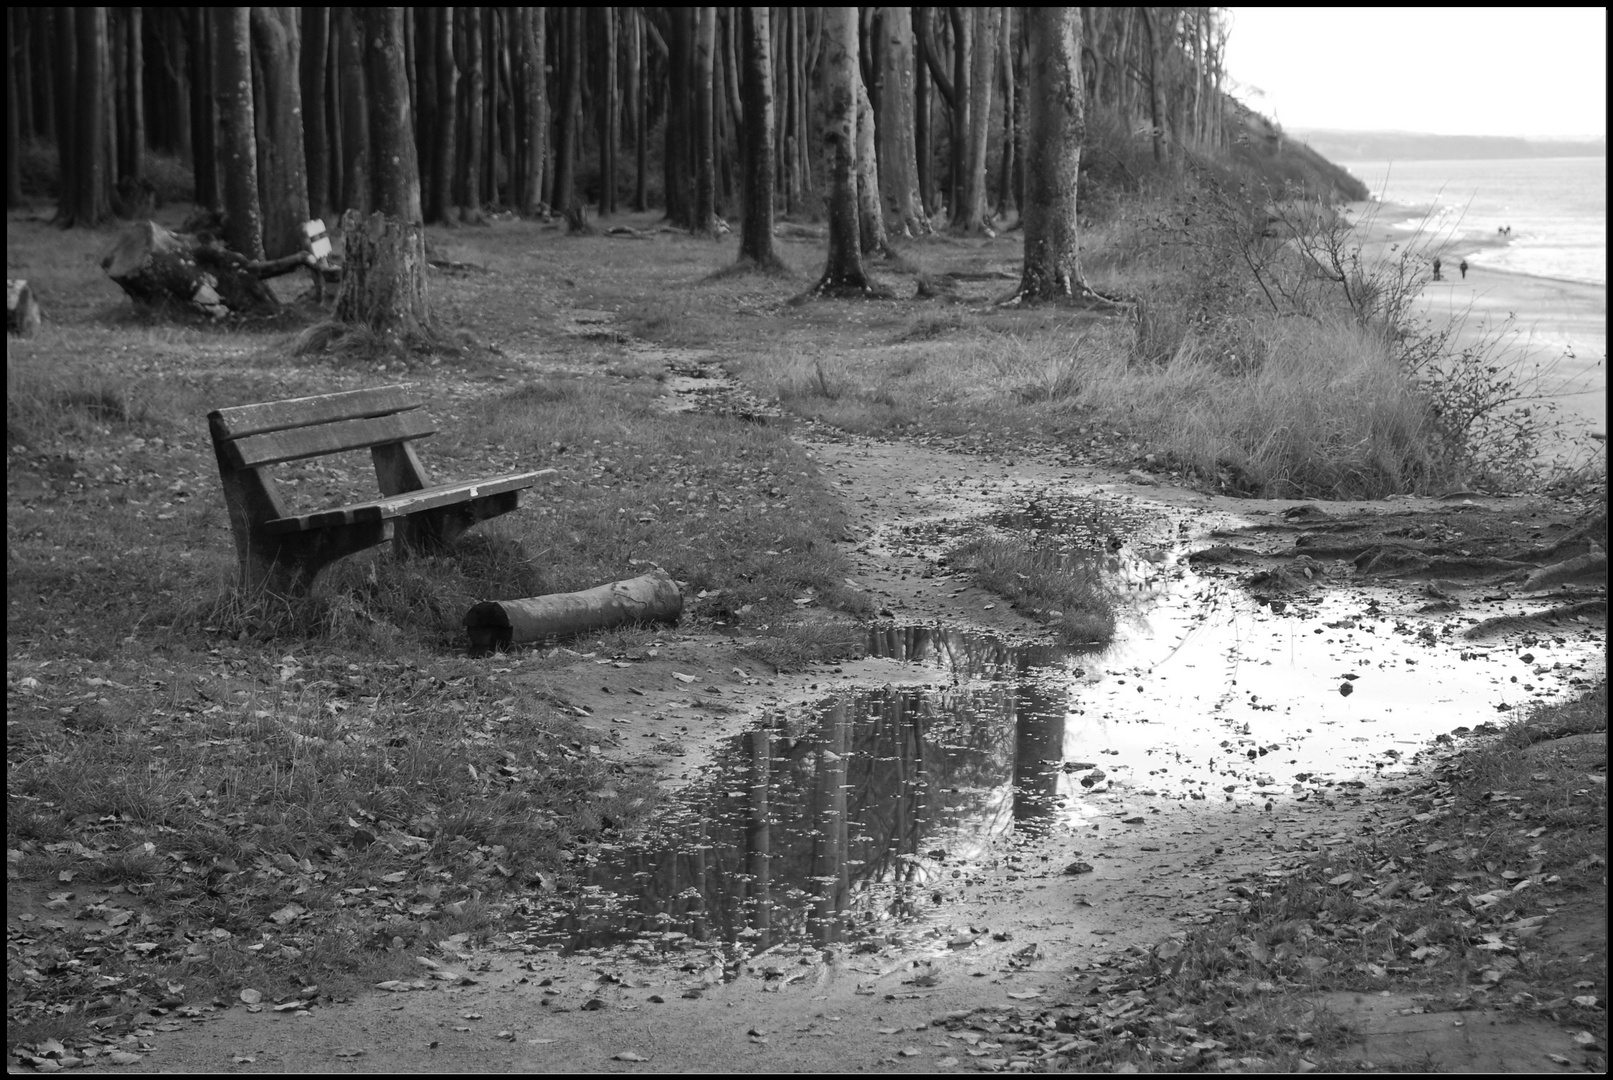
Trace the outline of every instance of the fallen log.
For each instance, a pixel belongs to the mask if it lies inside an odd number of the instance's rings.
[[[467,612],[464,621],[473,655],[483,655],[516,644],[538,642],[638,622],[675,622],[681,614],[682,600],[678,587],[663,570],[635,578],[614,582],[583,591],[477,604]]]
[[[151,221],[141,221],[124,230],[100,264],[139,307],[196,312],[215,319],[230,315],[270,315],[280,310],[280,302],[262,281],[316,264],[313,256],[304,250],[276,260],[255,261],[226,248],[210,237],[170,231]]]

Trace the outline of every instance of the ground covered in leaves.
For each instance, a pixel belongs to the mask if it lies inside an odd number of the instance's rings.
[[[781,953],[756,964],[689,942],[669,957],[600,957],[581,979],[521,935],[523,898],[565,888],[571,868],[632,835],[664,805],[656,772],[622,751],[638,735],[676,761],[695,719],[740,714],[815,658],[838,656],[856,619],[964,612],[994,630],[1037,631],[1050,596],[992,605],[915,561],[881,568],[846,548],[870,537],[782,418],[789,409],[828,419],[863,408],[832,367],[801,368],[795,389],[742,414],[670,411],[679,380],[717,364],[712,354],[640,349],[628,335],[689,322],[672,300],[643,298],[646,244],[597,240],[581,257],[525,225],[442,241],[486,265],[432,276],[441,313],[486,339],[475,355],[409,367],[289,356],[283,329],[154,326],[131,318],[94,269],[90,242],[14,221],[7,260],[54,289],[51,327],[8,351],[8,1051],[24,1067],[421,1069],[423,1052],[441,1049],[445,1067],[699,1068],[720,1060],[762,1068],[1295,1070],[1426,1066],[1429,1033],[1388,1030],[1408,1018],[1498,1020],[1522,1068],[1606,1068],[1606,692],[1499,729],[1479,724],[1430,749],[1417,777],[1367,795],[1378,812],[1364,825],[1249,832],[1263,855],[1177,930],[1052,969],[1033,937],[998,924],[966,925],[940,944],[958,963],[912,961],[896,949],[849,957]],[[233,559],[203,421],[209,407],[402,380],[424,382],[443,428],[427,452],[446,477],[550,466],[559,470],[521,513],[480,528],[454,557],[406,564],[364,555],[333,568],[314,602],[293,612],[243,600],[229,588]],[[1226,537],[1202,559],[1243,563],[1269,601],[1326,585],[1306,560],[1357,559],[1362,572],[1426,581],[1430,602],[1481,612],[1498,582],[1556,567],[1542,603],[1606,604],[1591,565],[1607,530],[1567,545],[1575,518],[1533,523],[1463,507],[1399,522],[1319,509]],[[514,663],[463,658],[459,616],[475,600],[588,586],[663,565],[685,584],[685,627],[605,634]],[[747,321],[875,350],[966,330],[968,314],[862,306],[803,315],[779,302],[777,285],[709,284],[710,249],[656,239],[658,298],[680,287],[739,297],[719,337],[747,349]],[[1149,465],[1124,434],[1093,427],[1032,384],[1013,403],[1045,408],[998,434],[973,409],[938,410],[922,436],[1002,474],[1048,451],[1042,421],[1057,413],[1061,460]],[[315,503],[350,498],[369,483],[367,461],[317,461],[290,470],[290,487]],[[644,702],[643,731],[595,717],[618,694]],[[834,671],[828,664],[794,678],[800,692]],[[573,319],[578,301],[625,314]],[[655,1029],[648,1009],[687,1010]],[[893,475],[898,491],[935,477]],[[1078,861],[1035,871],[1062,880]],[[948,241],[947,257],[987,257]],[[1010,862],[991,873],[1034,877]]]

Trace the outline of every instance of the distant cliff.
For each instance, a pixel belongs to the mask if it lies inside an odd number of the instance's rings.
[[[1332,161],[1446,160],[1562,157],[1606,157],[1606,140],[1538,140],[1515,137],[1457,136],[1399,132],[1358,132],[1323,129],[1287,129],[1288,138],[1305,144]]]

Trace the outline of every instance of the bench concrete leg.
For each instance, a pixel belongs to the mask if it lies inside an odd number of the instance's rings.
[[[384,543],[394,536],[393,522],[389,520],[359,523],[302,533],[258,536],[242,560],[242,585],[250,591],[263,590],[280,596],[301,597],[311,591],[315,578],[329,564],[346,556]]]
[[[463,503],[432,509],[408,516],[397,531],[394,541],[395,552],[402,558],[418,554],[438,554],[448,549],[461,536],[479,522],[518,509],[520,491],[510,491],[482,497]]]

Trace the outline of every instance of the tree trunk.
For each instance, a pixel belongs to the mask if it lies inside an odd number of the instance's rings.
[[[342,206],[366,214],[370,208],[371,171],[369,123],[370,114],[365,73],[366,46],[359,12],[352,8],[338,8],[337,12],[340,62],[337,67],[341,116],[342,168]]]
[[[598,9],[601,21],[600,58],[596,96],[596,110],[599,122],[598,130],[600,174],[598,207],[601,216],[613,214],[617,211],[617,147],[620,140],[620,99],[618,91],[616,14],[618,8],[607,6]]]
[[[426,261],[423,227],[378,212],[365,217],[350,209],[344,213],[341,224],[344,240],[343,276],[335,308],[335,322],[348,327],[364,327],[376,337],[383,351],[404,354],[434,341],[426,288]]]
[[[420,176],[422,206],[427,208],[433,202],[432,182],[434,178],[432,167],[438,127],[440,94],[437,85],[437,22],[435,9],[422,7],[405,12],[412,30],[413,49],[411,55],[415,140]]]
[[[975,99],[971,85],[971,59],[974,47],[972,18],[969,9],[950,6],[947,10],[952,33],[953,87],[951,141],[951,189],[949,193],[949,226],[955,230],[961,226],[973,197],[968,185],[972,174],[969,165],[972,111]]]
[[[1148,69],[1150,116],[1152,131],[1153,153],[1156,163],[1168,167],[1170,156],[1166,128],[1166,110],[1164,90],[1164,44],[1161,38],[1158,10],[1144,7],[1138,9],[1148,37],[1149,46]]]
[[[117,180],[126,187],[138,188],[144,179],[143,170],[143,155],[146,144],[144,86],[144,69],[142,39],[142,7],[132,6],[126,9],[126,20],[124,24],[126,35],[124,75],[124,94],[127,105],[127,125],[122,143],[124,162]]]
[[[857,80],[856,160],[855,165],[858,203],[859,243],[863,254],[885,256],[891,253],[880,201],[880,179],[876,149],[876,130],[873,107],[859,73]]]
[[[335,336],[350,335],[357,327],[368,348],[395,354],[435,348],[439,343],[427,301],[426,261],[417,160],[410,110],[403,8],[363,8],[362,34],[368,45],[368,99],[374,104],[370,149],[375,166],[373,199],[378,211],[366,217],[352,208],[343,214],[344,263],[333,322],[307,332],[299,344],[299,351],[311,351]],[[358,29],[357,12],[351,20]]]
[[[625,27],[627,50],[627,96],[629,119],[633,132],[634,156],[634,193],[632,209],[641,212],[647,209],[647,133],[648,119],[644,101],[645,59],[643,16],[638,7],[626,7],[624,11],[627,22]]]
[[[541,211],[544,203],[542,184],[549,126],[547,90],[545,68],[546,38],[546,8],[522,8],[520,18],[521,92],[524,108],[521,130],[522,182],[517,211],[524,216],[537,216]]]
[[[928,218],[935,213],[935,189],[932,172],[933,142],[931,114],[930,78],[924,36],[918,31],[928,17],[928,8],[912,7],[912,12],[915,97],[914,116],[915,148],[917,179],[926,226],[933,228]]]
[[[663,570],[635,578],[618,581],[579,592],[551,594],[523,599],[480,603],[472,607],[463,618],[473,654],[483,654],[515,644],[534,643],[624,625],[677,621],[682,611],[682,597],[677,585]]]
[[[576,160],[580,145],[577,128],[581,121],[581,81],[583,57],[583,9],[574,7],[562,8],[561,66],[563,78],[562,103],[556,131],[556,152],[554,192],[551,201],[551,210],[563,215],[570,212],[574,199]]]
[[[330,28],[329,9],[324,7],[304,7],[303,11],[303,47],[301,53],[301,71],[303,138],[310,218],[322,218],[330,211],[330,142],[326,116],[326,98],[325,91]]]
[[[432,148],[429,220],[435,223],[449,222],[454,198],[453,186],[456,161],[456,145],[458,90],[458,70],[454,57],[454,20],[452,7],[433,8],[438,30],[435,36],[437,76],[436,140]]]
[[[217,8],[214,13],[216,91],[219,107],[218,167],[223,181],[224,237],[229,248],[255,261],[263,257],[261,212],[259,202],[250,44],[249,7]]]
[[[1014,301],[1068,299],[1085,290],[1079,265],[1079,239],[1076,194],[1080,151],[1085,125],[1084,88],[1081,73],[1081,27],[1078,9],[1065,7],[1027,8],[1025,30],[1031,51],[1026,111],[1026,158],[1024,203],[1021,210],[1024,227],[1024,255],[1022,280]]]
[[[986,191],[987,153],[995,63],[998,46],[998,23],[1003,9],[986,7],[973,8],[973,24],[967,39],[971,43],[969,62],[969,94],[966,154],[964,158],[964,181],[953,226],[960,231],[971,233],[989,232],[986,217]]]
[[[64,227],[93,227],[111,217],[111,186],[107,100],[107,19],[105,7],[85,7],[73,9],[58,8],[58,77],[60,117],[72,117],[72,123],[59,122],[57,136],[62,168],[57,223]]]
[[[809,37],[807,31],[808,9],[800,7],[791,9],[797,21],[797,40],[805,46],[800,55],[800,68],[796,82],[799,137],[796,142],[799,160],[800,191],[804,197],[813,191],[811,155],[811,116],[810,95],[811,75],[815,64],[819,39],[823,26],[823,15],[819,17],[819,33]]]
[[[373,164],[372,204],[379,213],[417,227],[422,221],[418,162],[412,120],[404,50],[404,9],[400,7],[371,7],[363,9],[365,38],[369,45],[369,97],[372,104],[370,157]]]
[[[694,38],[694,80],[693,95],[695,150],[695,203],[691,220],[691,231],[698,235],[715,236],[716,211],[715,206],[716,175],[715,171],[714,62],[716,39],[716,8],[703,6],[696,9],[696,28]]]
[[[466,131],[462,156],[463,200],[461,207],[461,222],[485,224],[482,208],[482,178],[484,139],[485,78],[483,55],[482,8],[471,6],[460,9],[464,16]]]
[[[919,186],[920,171],[915,136],[914,45],[910,9],[903,7],[883,8],[880,23],[883,40],[879,49],[882,90],[878,107],[877,132],[879,145],[878,166],[884,214],[890,232],[905,237],[928,234],[931,230]]]
[[[1003,89],[1003,112],[1004,122],[999,174],[999,189],[995,215],[1004,220],[1018,208],[1014,187],[1015,157],[1017,136],[1016,120],[1015,68],[1012,51],[1014,7],[1003,8],[999,29],[998,69]]]
[[[303,110],[299,74],[301,46],[295,7],[252,7],[251,12],[251,35],[265,91],[263,100],[253,106],[260,111],[265,138],[258,142],[259,189],[264,253],[272,259],[303,250],[302,226],[309,218],[307,170],[304,155]]]
[[[856,134],[858,73],[857,9],[853,7],[830,7],[824,9],[827,52],[825,78],[826,106],[825,145],[830,181],[828,196],[829,252],[825,271],[814,291],[822,295],[867,295],[871,290],[862,262],[856,180]]]
[[[663,176],[666,216],[669,223],[682,228],[692,228],[694,223],[693,129],[691,77],[694,28],[692,7],[666,8],[669,20],[668,49],[668,99],[664,151]]]
[[[21,177],[22,129],[21,87],[25,81],[19,77],[19,64],[13,63],[7,66],[6,193],[6,205],[9,210],[23,204]],[[16,8],[7,8],[7,40],[13,57],[19,53],[18,21],[24,16]]]
[[[743,215],[739,258],[741,262],[750,261],[763,270],[779,270],[784,266],[773,249],[773,213],[772,194],[775,163],[773,138],[774,106],[772,91],[770,9],[766,7],[747,7],[742,9],[744,60],[742,96],[744,113],[744,144]]]
[[[222,207],[219,188],[217,134],[217,102],[214,66],[213,22],[220,17],[220,9],[202,8],[190,9],[187,28],[188,56],[188,72],[192,90],[189,120],[192,147],[196,204],[203,209],[216,210]]]

